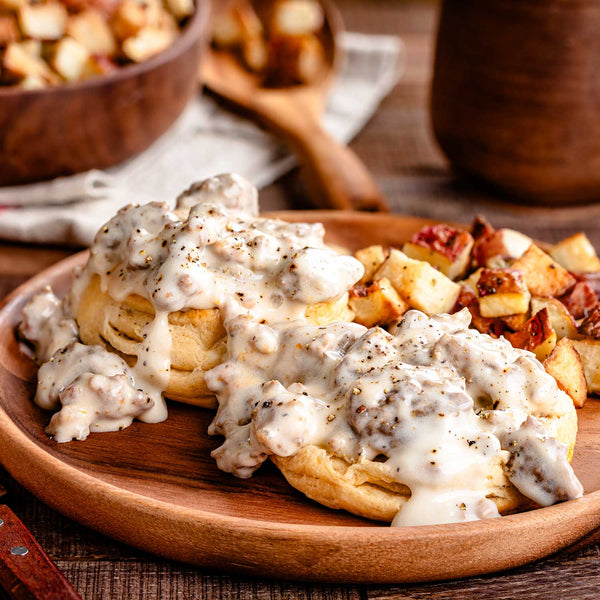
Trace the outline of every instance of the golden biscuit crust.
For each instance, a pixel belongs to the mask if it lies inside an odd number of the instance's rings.
[[[330,508],[343,509],[360,516],[375,520],[390,522],[410,496],[410,489],[390,477],[384,463],[366,460],[352,463],[335,456],[323,448],[312,445],[303,448],[293,456],[287,457],[271,456],[272,460],[290,484],[310,498]],[[504,515],[533,508],[534,504],[517,490],[505,476],[504,466],[509,454],[503,452],[492,462],[487,478],[488,498],[495,503],[500,513]],[[556,437],[569,447],[569,461],[573,453],[577,429],[577,416],[572,403],[566,412],[538,418],[540,422],[552,437]]]

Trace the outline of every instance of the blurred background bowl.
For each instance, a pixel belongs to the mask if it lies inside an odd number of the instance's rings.
[[[210,0],[197,0],[196,9],[173,44],[163,52],[142,63],[125,66],[108,75],[40,90],[24,90],[14,87],[0,87],[0,185],[22,184],[114,165],[142,151],[166,131],[180,114],[199,85],[199,70],[202,54],[209,41]]]
[[[454,167],[505,192],[511,198],[546,204],[567,204],[571,202],[600,201],[600,1],[582,0],[443,0],[437,44],[432,95],[432,123],[437,140]]]

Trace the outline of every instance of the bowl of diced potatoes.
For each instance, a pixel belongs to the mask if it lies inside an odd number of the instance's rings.
[[[115,165],[142,151],[164,133],[180,114],[199,85],[199,71],[202,54],[210,37],[209,24],[210,0],[0,0],[0,186],[23,184]]]

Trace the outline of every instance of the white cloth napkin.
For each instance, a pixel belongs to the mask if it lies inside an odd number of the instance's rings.
[[[295,165],[295,159],[275,138],[252,123],[223,109],[207,96],[198,95],[190,103],[173,127],[146,151],[123,164],[105,171],[93,171],[31,185],[0,188],[0,238],[39,243],[89,245],[98,229],[121,207],[129,203],[143,203],[155,200],[171,201],[193,182],[221,172],[237,172],[259,187],[267,185]],[[404,64],[404,48],[397,37],[346,33],[340,39],[346,57],[345,63],[331,91],[324,119],[326,129],[339,140],[347,142],[361,129],[375,111],[381,100],[397,82]]]

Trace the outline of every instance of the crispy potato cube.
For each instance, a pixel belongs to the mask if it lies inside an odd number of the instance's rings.
[[[491,229],[487,223],[476,225],[474,223],[473,231],[477,235],[471,256],[472,267],[480,267],[499,268],[509,266],[512,261],[521,257],[532,243],[531,238],[517,231],[511,229],[505,228],[497,230]]]
[[[70,13],[73,14],[81,12],[89,9],[93,9],[98,11],[108,19],[114,14],[122,0],[60,0],[61,4],[65,5]]]
[[[367,327],[372,327],[376,325],[385,325],[395,321],[408,310],[409,306],[398,294],[388,279],[384,278],[373,282],[369,287],[357,285],[349,292],[349,306],[355,314],[355,321]]]
[[[177,20],[181,20],[193,14],[195,9],[194,0],[165,0],[165,3],[168,9],[173,15]]]
[[[597,395],[600,394],[600,340],[590,339],[582,339],[580,340],[571,340],[575,348],[580,355],[584,370],[588,388],[588,393]]]
[[[261,36],[254,37],[244,40],[242,48],[242,55],[246,67],[250,70],[258,73],[262,72],[266,69],[268,60],[268,48],[266,43]]]
[[[217,47],[227,49],[242,47],[246,40],[259,38],[263,36],[263,27],[261,21],[252,7],[249,3],[236,3],[231,9],[221,12],[215,19],[213,25],[213,42]]]
[[[586,273],[600,271],[600,261],[594,248],[585,234],[581,232],[564,239],[550,248],[550,254],[555,261],[567,270],[577,273]]]
[[[19,42],[20,47],[28,54],[35,57],[42,58],[42,52],[43,46],[42,41],[38,40],[29,39]]]
[[[18,41],[20,37],[20,33],[16,17],[14,14],[0,14],[0,47],[4,47],[10,43]]]
[[[125,40],[122,45],[122,50],[126,57],[135,62],[142,62],[161,52],[171,45],[175,37],[173,32],[151,27],[147,27],[139,31],[138,34]]]
[[[517,331],[522,328],[530,317],[529,311],[519,314],[510,315],[499,318],[512,332]]]
[[[457,312],[466,307],[471,314],[471,322],[472,326],[482,333],[485,333],[494,337],[498,337],[504,333],[507,329],[506,324],[500,319],[482,317],[479,310],[478,296],[474,290],[462,284],[457,301],[451,311],[453,313]]]
[[[314,81],[319,75],[325,63],[323,47],[318,39],[312,35],[299,35],[295,36],[274,36],[269,39],[268,48],[268,62],[266,67],[265,82],[267,86],[282,87]]]
[[[324,13],[321,4],[316,0],[279,0],[274,5],[271,12],[271,17],[269,21],[271,31],[274,35],[287,36],[303,35],[315,33],[323,27],[324,21]]]
[[[82,73],[82,77],[85,78],[101,75],[105,75],[115,71],[120,67],[109,57],[93,55],[88,58]]]
[[[463,280],[458,282],[459,284],[468,288],[473,291],[476,296],[478,296],[477,284],[481,275],[483,268],[480,267],[475,271],[469,275],[469,277]]]
[[[585,281],[596,294],[600,296],[600,271],[596,272],[579,274],[574,274],[577,281]]]
[[[57,2],[50,2],[43,4],[37,4],[25,5],[20,8],[18,12],[19,23],[22,31],[25,36],[35,39],[50,41],[60,39],[64,34],[68,16],[67,11],[64,5]]]
[[[549,297],[562,295],[575,285],[576,281],[574,277],[565,269],[558,264],[547,254],[537,246],[532,244],[523,255],[512,264],[512,268],[520,270],[523,273],[524,281],[532,295]]]
[[[406,300],[410,306],[418,309],[428,314],[445,313],[450,312],[456,303],[462,286],[454,282],[432,267],[428,262],[411,259],[399,250],[392,249],[388,257],[375,274],[375,279],[387,278],[402,298]]]
[[[585,374],[581,358],[572,341],[566,338],[562,338],[557,344],[548,357],[544,360],[543,364],[546,371],[555,378],[559,387],[572,398],[575,407],[582,408],[587,398],[587,386]]]
[[[117,50],[117,46],[115,38],[107,22],[101,13],[94,9],[90,9],[68,18],[66,29],[66,34],[86,48],[90,54],[99,55],[111,56],[115,54]]]
[[[226,49],[241,46],[244,40],[244,36],[241,24],[234,11],[226,11],[216,17],[213,24],[213,36],[212,41],[216,47]]]
[[[31,47],[23,42],[15,42],[8,45],[3,58],[3,66],[5,70],[20,79],[28,77],[35,77],[40,78],[49,83],[55,83],[59,81],[58,76],[52,72],[47,63],[38,56],[31,53]]]
[[[474,243],[472,236],[467,231],[443,224],[426,226],[414,235],[403,247],[403,252],[411,258],[427,261],[451,279],[455,279],[464,275],[469,265],[470,253]]]
[[[145,7],[139,2],[135,0],[123,0],[118,6],[112,17],[110,24],[115,35],[120,41],[134,36],[147,25],[147,13]]]
[[[364,266],[364,274],[359,283],[362,284],[373,281],[373,277],[375,273],[383,263],[387,257],[387,251],[380,245],[375,245],[357,250],[353,256]]]
[[[600,304],[597,304],[591,312],[587,316],[579,326],[579,332],[595,339],[600,339]]]
[[[51,63],[56,72],[60,74],[66,81],[74,81],[80,79],[85,68],[89,55],[89,51],[83,45],[68,37],[64,37],[56,45]]]
[[[559,340],[566,337],[573,339],[580,337],[578,333],[576,324],[574,318],[561,301],[555,298],[532,297],[531,302],[531,312],[533,316],[545,307],[547,309],[551,324],[556,333]]]
[[[547,309],[544,308],[529,319],[521,329],[514,333],[505,333],[505,337],[510,341],[513,346],[534,352],[538,360],[542,361],[549,355],[556,345],[557,341],[557,336],[551,325]]]
[[[27,76],[18,83],[17,86],[26,90],[30,90],[43,89],[49,85],[44,79],[38,76]]]
[[[560,300],[575,319],[585,318],[594,308],[598,302],[598,296],[591,285],[588,281],[582,280],[577,282],[573,288],[568,291],[568,293],[560,297]]]
[[[507,268],[501,269],[483,269],[477,283],[477,289],[479,297],[479,307],[482,317],[498,317],[526,313],[528,309],[531,296],[524,283],[521,272]]]

